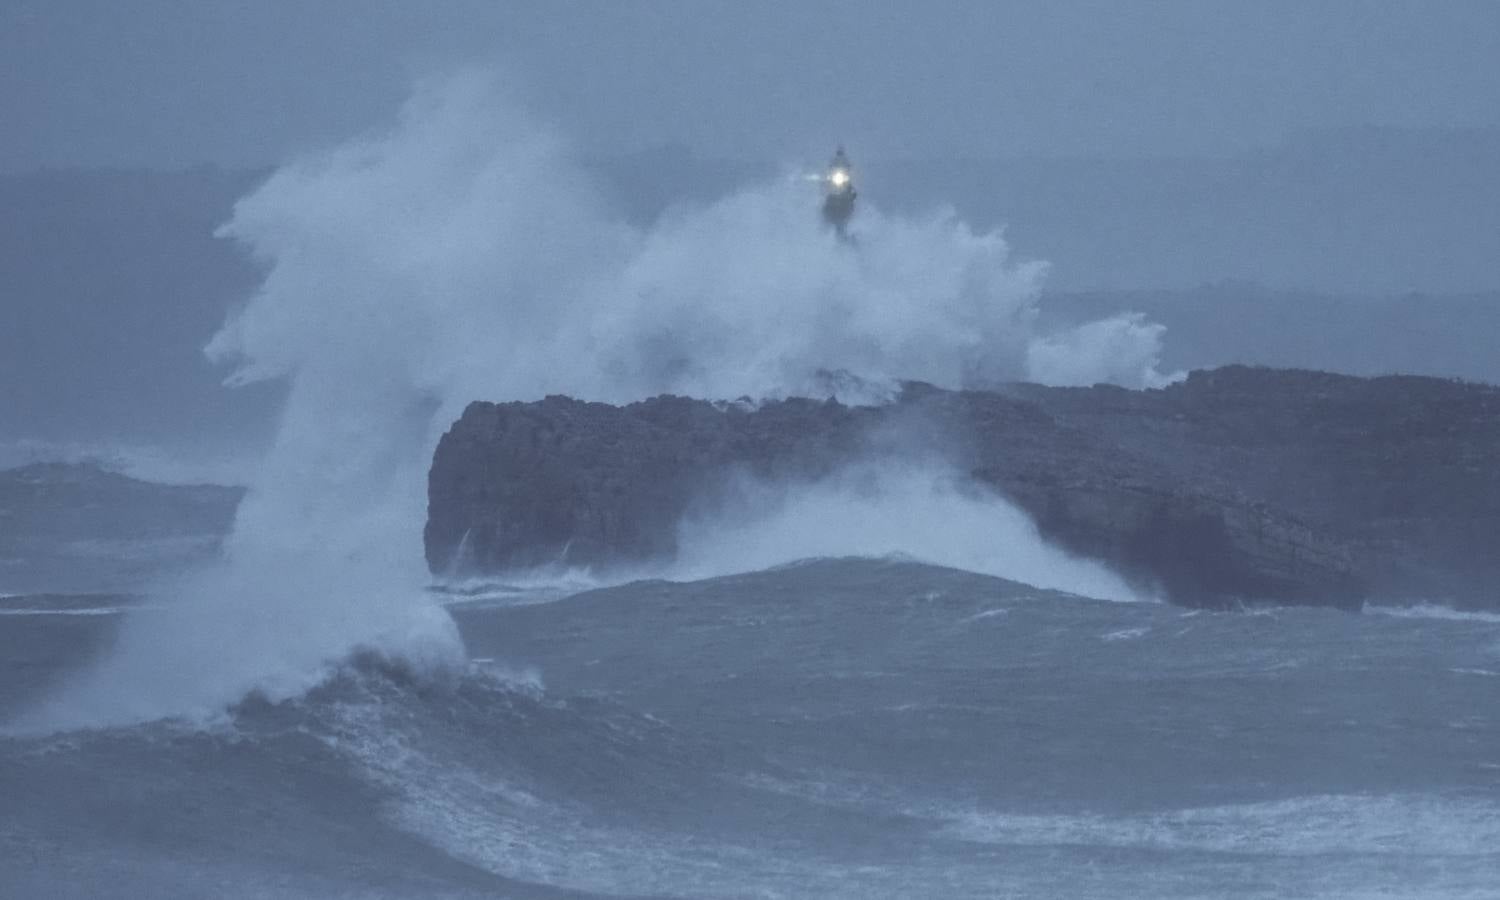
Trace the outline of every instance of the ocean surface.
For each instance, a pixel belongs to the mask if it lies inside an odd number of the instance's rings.
[[[1307,608],[1210,614],[1154,603],[1103,602],[899,559],[826,559],[683,583],[648,581],[582,591],[483,585],[433,596],[456,618],[470,659],[464,669],[430,673],[367,654],[332,667],[324,684],[293,700],[246,699],[216,723],[159,722],[99,730],[0,736],[0,897],[723,897],[1495,898],[1500,890],[1500,617],[1416,607],[1351,614]],[[146,595],[0,596],[0,723],[14,721],[103,656],[126,617],[167,614]]]

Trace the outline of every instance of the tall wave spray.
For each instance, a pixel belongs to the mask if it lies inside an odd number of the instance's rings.
[[[278,698],[302,691],[353,649],[367,647],[439,667],[463,658],[452,621],[425,597],[420,535],[426,469],[437,434],[474,398],[534,398],[551,392],[622,402],[666,391],[724,398],[798,393],[821,370],[848,371],[873,386],[908,377],[955,387],[1025,376],[1067,381],[1111,380],[1133,386],[1156,384],[1160,329],[1128,317],[1093,324],[1077,334],[1037,336],[1033,324],[1042,264],[1015,265],[1000,234],[975,233],[948,211],[913,220],[864,209],[852,245],[823,229],[805,183],[792,179],[744,190],[703,208],[677,210],[646,231],[626,226],[600,206],[588,175],[549,132],[502,100],[485,77],[464,77],[420,87],[389,130],[289,164],[238,204],[222,234],[247,246],[268,268],[263,286],[211,341],[209,354],[237,366],[230,383],[280,378],[291,384],[278,435],[239,514],[222,563],[165,587],[168,608],[131,617],[110,660],[44,713],[51,724],[101,724],[175,715],[209,716],[253,690]]]

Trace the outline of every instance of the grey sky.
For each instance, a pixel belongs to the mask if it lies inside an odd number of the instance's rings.
[[[534,106],[591,152],[619,152],[676,141],[709,156],[789,158],[822,153],[833,140],[847,140],[868,157],[927,155],[1186,155],[1232,153],[1308,128],[1359,125],[1500,127],[1500,2],[1120,2],[636,3],[494,2],[94,0],[7,0],[0,9],[0,169],[12,171],[50,165],[262,164],[367,127],[387,115],[416,75],[477,62],[503,66]]]

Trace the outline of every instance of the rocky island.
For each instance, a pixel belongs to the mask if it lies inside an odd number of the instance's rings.
[[[245,489],[211,484],[175,485],[144,481],[89,463],[40,462],[0,471],[0,593],[37,591],[102,592],[137,590],[161,574],[214,556],[229,530]]]
[[[863,407],[811,399],[726,403],[667,396],[619,407],[555,396],[534,403],[472,403],[437,446],[430,473],[425,555],[434,572],[448,571],[457,561],[474,572],[494,572],[555,561],[604,566],[672,557],[681,518],[735,471],[782,481],[814,481],[870,454],[935,454],[1026,510],[1044,536],[1072,553],[1102,560],[1133,582],[1181,605],[1210,608],[1269,603],[1359,608],[1365,601],[1440,602],[1473,608],[1500,608],[1500,391],[1494,386],[1415,376],[1361,378],[1316,372],[1233,366],[1198,372],[1162,390],[1132,391],[1110,386],[1065,389],[1018,383],[986,391],[951,391],[909,382],[890,404]]]

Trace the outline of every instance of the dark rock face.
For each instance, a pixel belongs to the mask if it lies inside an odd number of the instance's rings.
[[[443,572],[456,562],[480,572],[557,560],[605,565],[671,556],[680,517],[736,470],[772,479],[813,480],[871,453],[936,452],[1026,509],[1047,538],[1076,553],[1102,559],[1136,582],[1185,605],[1211,607],[1263,602],[1357,607],[1365,598],[1432,599],[1478,607],[1500,605],[1500,478],[1500,388],[1419,377],[1356,378],[1312,372],[1231,367],[1198,373],[1164,391],[1129,391],[1115,387],[1055,388],[1018,384],[990,392],[954,392],[911,383],[890,406],[857,408],[797,398],[752,408],[667,396],[619,408],[554,397],[535,403],[473,403],[439,444],[430,475],[426,552],[432,569]]]
[[[800,399],[771,404],[752,411],[678,397],[661,397],[621,408],[551,396],[538,403],[473,403],[438,445],[429,481],[429,515],[425,533],[427,559],[435,572],[447,568],[461,549],[466,563],[483,572],[538,564],[559,559],[608,565],[670,556],[675,549],[675,525],[700,491],[727,468],[740,465],[767,476],[814,477],[856,455],[870,411]]]

